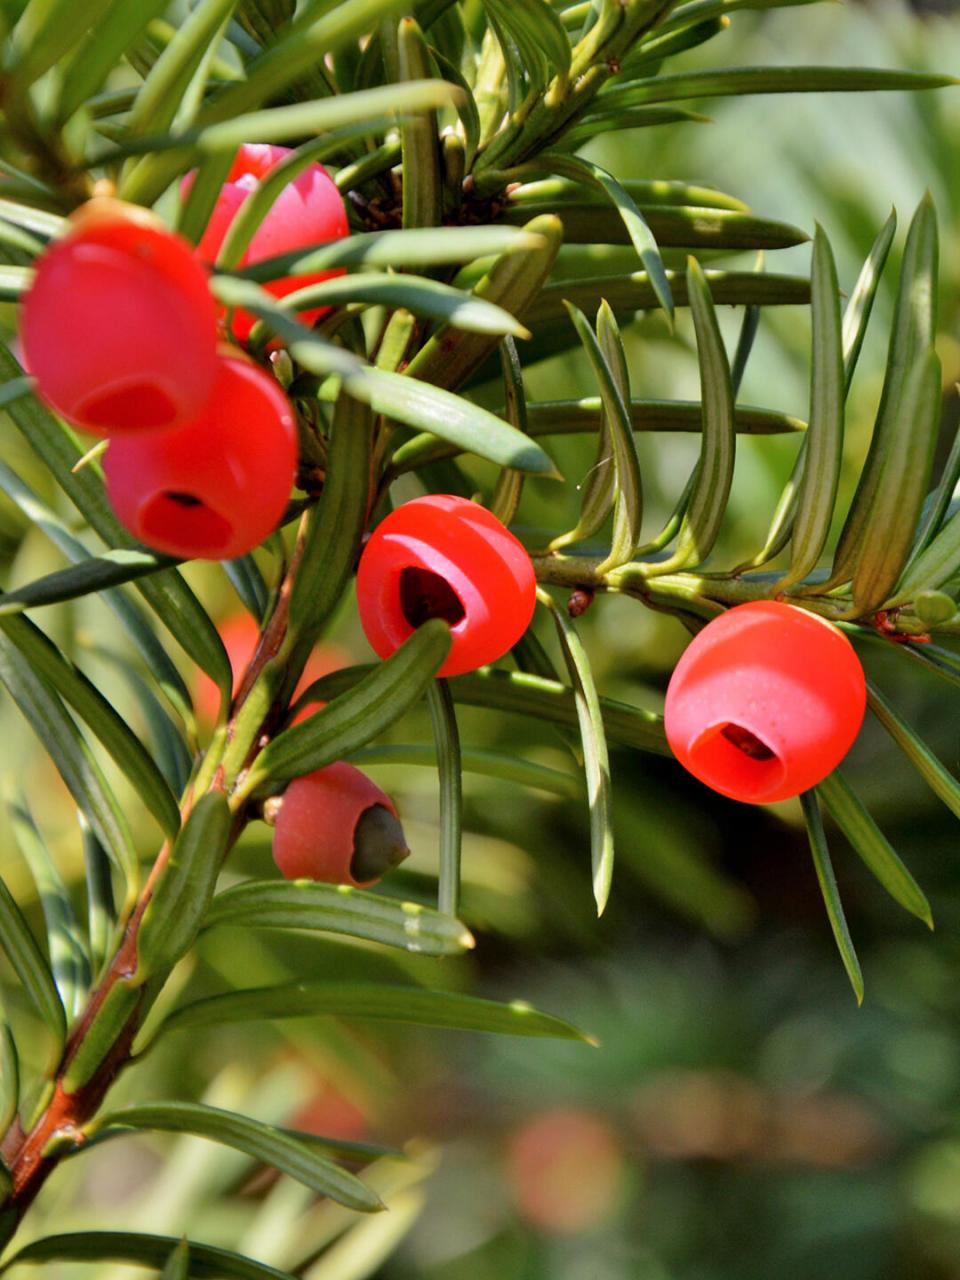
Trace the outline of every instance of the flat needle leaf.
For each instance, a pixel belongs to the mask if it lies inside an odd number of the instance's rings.
[[[843,963],[858,1003],[862,1004],[864,993],[863,976],[845,917],[831,861],[818,803],[815,791],[808,791],[801,796],[801,800],[815,869],[832,931]]]
[[[538,598],[549,610],[555,623],[564,658],[571,681],[582,742],[590,819],[593,888],[599,916],[603,912],[608,899],[612,877],[614,853],[612,818],[612,791],[607,743],[600,703],[587,655],[573,625],[553,599],[544,590],[538,590]]]
[[[446,679],[435,679],[427,688],[427,699],[433,729],[440,788],[440,855],[437,905],[440,912],[456,917],[459,909],[462,830],[462,760],[455,706]]]

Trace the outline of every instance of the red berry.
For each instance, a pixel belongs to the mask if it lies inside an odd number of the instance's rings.
[[[736,607],[708,623],[689,645],[673,672],[667,692],[664,719],[668,740],[677,759],[697,778],[722,794],[750,803],[767,803],[793,797],[819,783],[843,759],[855,739],[864,716],[866,696],[864,672],[850,642],[836,627],[811,613],[787,604],[761,600]]]
[[[286,1123],[293,1129],[329,1139],[338,1139],[349,1142],[361,1141],[367,1134],[369,1129],[366,1113],[359,1105],[329,1081],[318,1080],[315,1092],[291,1114]]]
[[[372,884],[409,854],[393,801],[362,772],[347,762],[338,762],[291,782],[280,800],[274,821],[273,856],[285,879],[306,879],[363,887]]]
[[[475,503],[452,495],[431,495],[408,502],[387,516],[373,533],[361,557],[356,581],[361,624],[371,645],[381,659],[389,656],[428,618],[441,617],[451,625],[452,649],[438,675],[460,675],[500,658],[520,639],[531,621],[536,601],[536,581],[530,558],[520,543],[492,513]]]
[[[171,430],[114,438],[103,460],[108,495],[118,518],[135,537],[152,548],[180,558],[231,559],[251,551],[275,528],[285,511],[295,476],[298,452],[297,432],[292,410],[276,380],[245,358],[224,354],[218,360],[218,375],[211,399],[203,411],[187,424]]]
[[[345,237],[350,232],[346,212],[338,188],[321,165],[311,164],[284,188],[257,230],[241,260],[244,265],[313,245]],[[222,189],[197,251],[203,262],[214,263],[233,220],[246,198],[264,176],[291,153],[290,149],[274,145],[244,144],[239,149],[226,183]],[[311,275],[291,277],[268,283],[263,287],[278,297],[345,272],[340,269]],[[240,341],[246,341],[256,318],[244,311],[235,311],[232,324],[233,333]],[[330,308],[319,308],[300,313],[298,318],[305,324],[312,324]],[[192,173],[184,181],[184,194],[193,180]]]
[[[36,380],[38,393],[57,413],[86,430],[102,433],[173,427],[201,412],[212,392],[216,376],[216,311],[205,273],[188,244],[147,211],[103,196],[89,201],[74,218],[67,234],[52,244],[38,260],[35,279],[20,308],[20,330],[26,367]]]

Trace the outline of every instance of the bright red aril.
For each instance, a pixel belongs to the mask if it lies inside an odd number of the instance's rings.
[[[104,434],[171,428],[190,420],[204,408],[212,393],[217,373],[217,315],[205,272],[187,243],[147,210],[107,197],[95,197],[76,213],[65,236],[51,244],[37,262],[36,275],[20,309],[20,334],[26,367],[35,379],[39,396],[65,419],[88,431]]]
[[[357,593],[361,622],[369,642],[381,659],[390,656],[427,618],[442,617],[451,626],[452,648],[438,675],[450,676],[472,671],[503,656],[523,635],[532,617],[536,601],[536,582],[532,562],[522,545],[491,512],[473,502],[451,495],[431,495],[408,502],[387,516],[372,535],[362,554],[357,575]]]
[[[809,611],[775,601],[757,601],[735,607],[708,623],[690,643],[673,672],[667,692],[664,720],[668,741],[679,761],[702,782],[729,797],[751,803],[766,803],[791,798],[821,782],[847,754],[862,724],[866,700],[864,672],[851,644],[837,628]]]
[[[180,558],[232,559],[251,551],[277,526],[285,511],[295,478],[298,455],[298,436],[292,408],[274,378],[242,356],[222,353],[212,397],[203,412],[184,426],[167,431],[114,438],[104,458],[107,494],[119,519],[134,536],[149,547]]]

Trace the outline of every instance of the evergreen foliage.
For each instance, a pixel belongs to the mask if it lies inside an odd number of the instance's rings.
[[[588,1038],[564,1020],[528,1007],[379,982],[316,981],[185,995],[170,975],[215,925],[339,935],[431,956],[455,955],[474,944],[458,913],[462,769],[570,795],[585,773],[595,899],[603,911],[615,867],[607,742],[667,755],[660,717],[599,693],[574,618],[597,594],[618,593],[698,629],[727,605],[785,598],[836,622],[857,642],[882,644],[958,685],[960,658],[937,638],[960,634],[960,448],[933,474],[943,395],[936,351],[937,227],[931,200],[922,201],[907,230],[881,402],[858,484],[834,545],[846,402],[896,224],[885,224],[845,302],[827,235],[816,229],[810,277],[721,264],[728,253],[774,254],[809,238],[803,230],[749,211],[733,194],[651,177],[624,181],[579,153],[592,139],[622,129],[668,130],[713,96],[942,88],[949,76],[849,67],[703,67],[687,70],[683,56],[722,35],[733,11],[790,5],[785,0],[200,0],[187,12],[164,0],[6,0],[0,13],[4,42],[0,167],[0,299],[14,303],[31,282],[31,262],[99,183],[159,211],[196,244],[238,145],[251,140],[291,145],[296,158],[248,200],[223,246],[211,284],[218,300],[257,317],[251,348],[280,374],[300,414],[304,488],[264,552],[223,566],[263,638],[234,698],[230,666],[215,625],[179,564],[134,545],[108,508],[97,459],[36,399],[11,347],[0,349],[0,405],[28,447],[0,465],[0,489],[68,563],[0,594],[0,679],[41,742],[80,810],[75,841],[86,859],[88,921],[82,922],[39,826],[20,794],[10,798],[11,824],[44,908],[45,943],[0,880],[0,941],[25,1009],[43,1028],[44,1050],[23,1056],[8,1022],[0,1035],[4,1238],[10,1242],[39,1189],[62,1160],[135,1130],[197,1134],[255,1157],[358,1212],[377,1212],[379,1193],[342,1163],[343,1148],[221,1107],[165,1099],[103,1107],[108,1090],[164,1034],[238,1020],[336,1014],[521,1035]],[[435,682],[450,640],[444,623],[429,621],[387,662],[333,672],[300,697],[327,701],[305,724],[289,724],[291,700],[308,658],[349,588],[360,545],[402,479],[471,497],[464,454],[492,463],[489,505],[509,522],[530,476],[562,482],[549,451],[552,436],[593,433],[598,449],[574,528],[524,531],[566,670],[528,639],[513,651],[513,666]],[[442,822],[435,907],[375,892],[232,878],[222,868],[243,829],[285,782],[345,756],[376,758],[378,737],[420,703],[428,704],[435,742],[410,746],[407,759],[437,764]],[[803,798],[814,863],[839,951],[859,1001],[864,982],[841,904],[821,815],[825,809],[899,906],[932,925],[925,895],[840,773]],[[89,1231],[11,1245],[6,1265],[67,1259],[136,1261],[168,1276],[276,1277],[285,1274],[239,1254],[154,1235]],[[739,434],[800,437],[796,466],[762,545],[744,565],[712,560],[727,510]],[[236,264],[284,184],[313,160],[329,166],[351,212],[348,239],[242,268]],[[32,619],[36,609],[100,592],[143,660],[127,672],[148,730],[145,740],[83,671],[84,657]],[[737,401],[740,382],[766,309],[810,301],[810,421]],[[632,385],[620,330],[641,311],[674,316],[691,309],[702,389],[699,403],[643,400]],[[478,704],[555,725],[571,749],[566,773],[460,743],[456,708]],[[646,528],[636,431],[700,432],[700,455],[663,529]],[[524,370],[574,348],[585,352],[597,389],[578,401],[527,401]],[[960,785],[876,689],[869,705],[903,755],[957,815]],[[200,734],[180,659],[208,675],[222,700],[211,738]],[[139,848],[116,789],[122,781],[156,823],[157,848]],[[277,301],[264,282],[334,268],[348,271]],[[743,307],[740,343],[727,352],[716,309]],[[313,330],[293,318],[314,305],[332,308]],[[50,502],[33,479],[41,470],[59,492]],[[193,168],[199,176],[181,203],[179,180]],[[352,1164],[374,1161],[377,1149],[351,1149]]]

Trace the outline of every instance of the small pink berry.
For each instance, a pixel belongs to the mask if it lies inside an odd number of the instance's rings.
[[[119,520],[141,543],[179,558],[232,559],[251,551],[277,526],[285,511],[296,474],[299,440],[292,410],[276,380],[246,358],[223,353],[218,360],[218,375],[211,399],[201,413],[185,425],[166,431],[116,437],[103,457],[107,494]]]
[[[343,201],[335,184],[320,164],[311,164],[284,188],[257,230],[241,260],[244,265],[313,245],[342,238],[349,234],[349,226]],[[196,252],[204,262],[214,264],[232,222],[244,201],[262,178],[291,153],[289,148],[265,144],[244,144],[240,148]],[[263,287],[278,297],[345,272],[340,269],[305,276],[296,276],[268,283]],[[242,342],[247,339],[256,319],[248,312],[234,311],[232,326],[234,336]],[[317,308],[298,314],[304,324],[312,324],[330,308]],[[192,173],[184,181],[184,194],[193,180]]]

